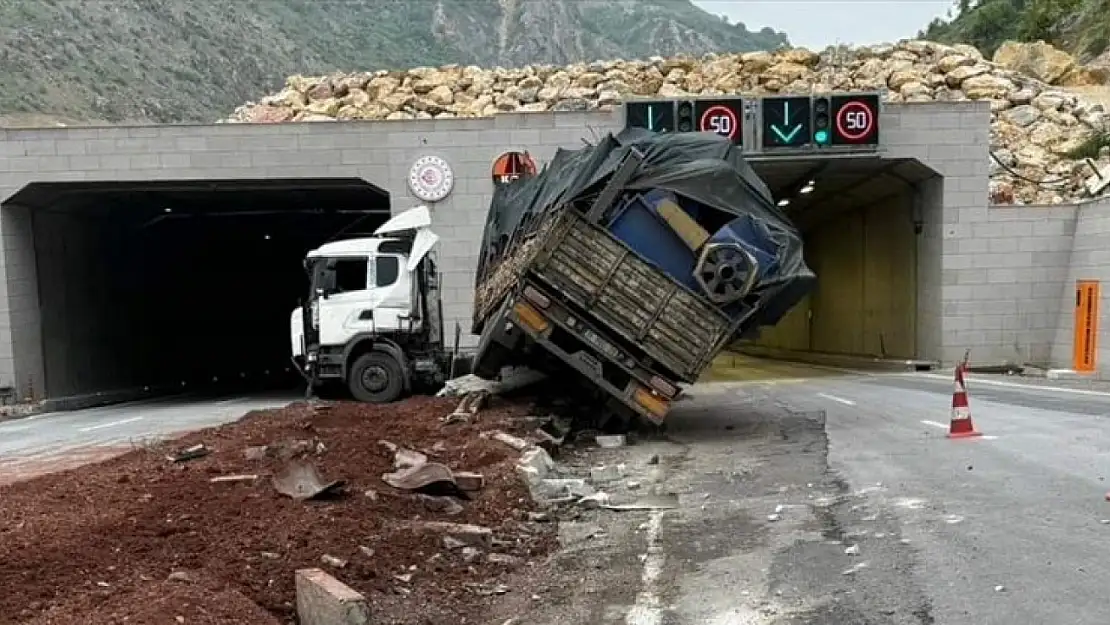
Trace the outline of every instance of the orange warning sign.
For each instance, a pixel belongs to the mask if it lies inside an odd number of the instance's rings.
[[[492,170],[494,184],[505,184],[524,177],[534,176],[537,172],[537,168],[535,162],[527,152],[510,151],[502,154],[495,160]]]
[[[1081,280],[1076,282],[1075,328],[1073,351],[1073,370],[1088,373],[1096,370],[1097,341],[1100,291],[1100,285],[1099,281]]]

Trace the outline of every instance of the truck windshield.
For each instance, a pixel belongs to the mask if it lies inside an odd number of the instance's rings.
[[[364,290],[368,288],[369,262],[368,257],[331,257],[332,258],[314,258],[310,268],[310,297],[314,297],[318,289],[329,286],[328,274],[333,274],[333,288],[326,289],[331,293],[338,293]]]

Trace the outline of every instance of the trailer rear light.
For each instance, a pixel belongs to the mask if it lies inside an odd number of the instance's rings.
[[[659,376],[654,376],[649,379],[649,383],[652,388],[669,398],[673,398],[676,394],[678,390],[677,387]]]
[[[524,297],[536,304],[541,308],[547,308],[550,304],[550,299],[529,285],[523,291]]]
[[[550,326],[550,322],[544,318],[542,314],[526,302],[521,301],[514,303],[513,310],[521,324],[536,333],[543,332]]]
[[[670,402],[666,399],[659,396],[650,390],[642,387],[635,390],[633,397],[634,401],[658,421],[662,421],[669,410],[670,406]]]

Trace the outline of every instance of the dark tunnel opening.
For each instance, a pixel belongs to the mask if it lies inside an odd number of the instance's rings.
[[[144,388],[151,392],[304,387],[290,362],[290,315],[308,291],[302,261],[306,252],[330,240],[368,235],[389,217],[389,194],[360,179],[300,179],[31,185],[8,201],[30,209],[35,254],[42,341],[43,395],[49,399]]]

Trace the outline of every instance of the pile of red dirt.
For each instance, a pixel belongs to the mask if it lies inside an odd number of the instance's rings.
[[[385,406],[341,403],[314,409],[299,402],[284,409],[253,412],[237,423],[194,433],[156,447],[140,449],[101,463],[0,487],[0,623],[70,624],[96,625],[102,623],[270,624],[295,622],[294,570],[321,567],[368,597],[380,623],[474,623],[502,582],[508,583],[516,567],[537,561],[556,546],[551,527],[528,520],[532,504],[513,467],[518,453],[501,443],[479,436],[490,429],[514,430],[529,405],[494,401],[471,423],[444,425],[440,419],[452,411],[457,399],[416,398]],[[393,489],[383,483],[382,475],[393,470],[394,455],[381,440],[418,452],[455,470],[483,473],[486,485],[452,514],[429,504],[426,498]],[[270,478],[285,466],[289,453],[259,454],[258,445],[280,450],[298,450],[327,479],[346,479],[343,496],[330,500],[296,501],[276,492]],[[495,558],[445,545],[441,533],[413,531],[414,520],[475,524],[493,529]],[[202,442],[212,453],[186,462],[171,462],[166,455]],[[211,477],[254,474],[254,480],[211,482]]]

